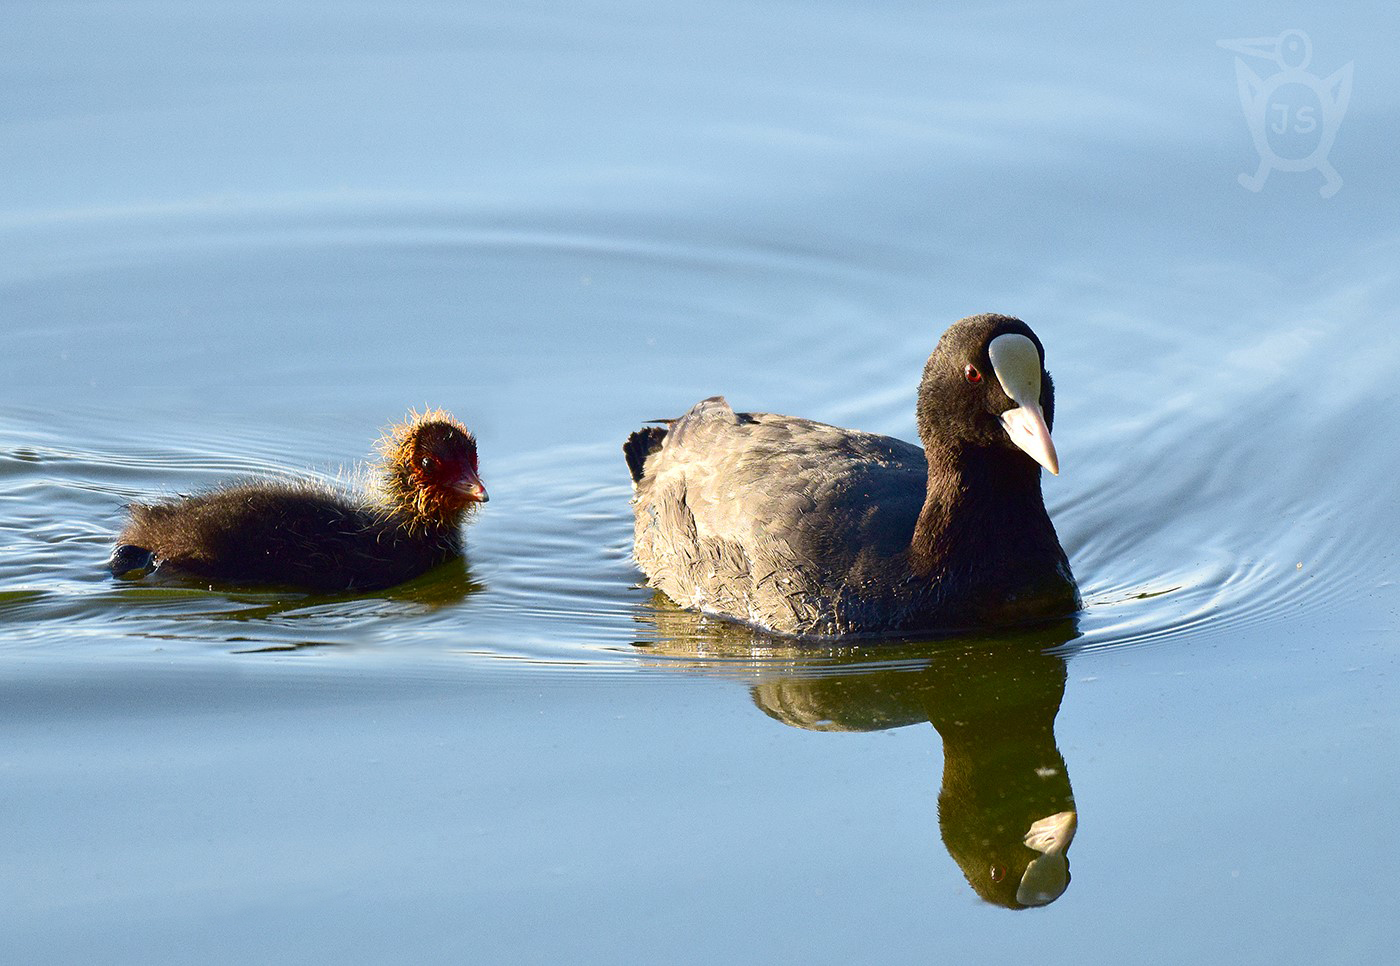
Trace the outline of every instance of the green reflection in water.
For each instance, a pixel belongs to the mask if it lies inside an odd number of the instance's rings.
[[[942,841],[977,895],[991,903],[1013,909],[1044,906],[1060,898],[1070,883],[1068,851],[1077,827],[1077,813],[1067,767],[1055,741],[1054,724],[1065,690],[1066,662],[1057,649],[1079,635],[1071,619],[1008,632],[916,642],[842,644],[818,647],[782,641],[745,627],[692,614],[658,599],[641,620],[655,635],[637,644],[672,666],[717,673],[743,671],[758,678],[751,691],[755,704],[772,718],[789,726],[814,731],[869,732],[930,722],[942,738],[944,764],[938,812]]]

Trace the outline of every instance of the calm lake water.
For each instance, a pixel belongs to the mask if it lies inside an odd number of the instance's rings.
[[[1061,8],[835,4],[231,4],[10,3],[0,120],[0,287],[6,336],[0,363],[0,920],[4,963],[532,963],[1385,962],[1395,949],[1394,883],[1400,872],[1400,564],[1396,557],[1400,335],[1400,195],[1393,158],[1400,113],[1400,9],[1380,2],[1271,12],[1244,2],[1146,14],[1100,3]],[[621,440],[644,419],[678,414],[704,395],[914,439],[913,394],[924,359],[947,323],[981,310],[1015,313],[1037,327],[1056,380],[1061,475],[1044,488],[1087,604],[1074,622],[972,639],[797,648],[673,609],[638,584]],[[448,407],[477,431],[491,501],[469,532],[469,561],[379,596],[337,598],[116,584],[101,569],[127,503],[259,472],[355,479],[382,428],[423,404]],[[1325,200],[1321,172],[1274,170],[1258,193],[1236,180],[1260,167],[1238,93],[1236,56],[1266,80],[1283,68],[1216,43],[1307,30],[1316,80],[1355,63],[1355,84],[1328,158],[1345,185]],[[1032,822],[1071,811],[1078,822],[1052,903],[1014,911]]]

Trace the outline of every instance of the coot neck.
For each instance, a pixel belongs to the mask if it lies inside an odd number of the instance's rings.
[[[438,543],[450,548],[458,548],[461,544],[461,529],[464,513],[454,513],[447,517],[430,510],[426,493],[418,489],[406,473],[394,467],[385,470],[383,490],[387,511],[410,533],[420,534],[428,541]]]
[[[445,520],[430,514],[410,512],[403,514],[408,530],[422,534],[425,540],[453,549],[461,547],[462,538],[461,519]]]
[[[936,444],[931,446],[925,440],[928,471],[926,498],[910,544],[910,566],[915,575],[938,579],[950,577],[975,581],[978,574],[1020,572],[1052,546],[1058,553],[1058,542],[1043,503],[1039,466],[1021,452],[1010,447]]]

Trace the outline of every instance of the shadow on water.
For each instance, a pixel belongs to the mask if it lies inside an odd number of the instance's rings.
[[[363,633],[337,634],[337,630],[354,632],[372,618],[412,615],[426,618],[438,613],[453,614],[453,609],[487,588],[474,577],[469,561],[457,558],[409,582],[372,594],[313,594],[302,591],[255,588],[211,588],[181,578],[160,578],[159,571],[140,583],[114,583],[113,593],[122,595],[125,604],[148,619],[151,613],[174,608],[182,620],[203,620],[216,635],[223,626],[222,640],[227,643],[249,642],[249,647],[235,648],[233,653],[262,653],[297,651],[315,648],[341,646],[364,638]],[[230,629],[242,624],[252,625],[253,633],[245,638]]]
[[[938,811],[942,842],[979,898],[1013,910],[1042,906],[1058,900],[1070,883],[1068,850],[1077,829],[1077,812],[1067,766],[1055,740],[1054,725],[1066,687],[1065,645],[1080,636],[1076,620],[1067,620],[1000,633],[921,642],[871,643],[835,648],[794,645],[741,626],[679,610],[658,600],[653,611],[657,638],[637,644],[672,668],[729,673],[745,666],[755,679],[750,692],[759,710],[790,727],[823,732],[871,732],[929,723],[942,739],[944,765]]]

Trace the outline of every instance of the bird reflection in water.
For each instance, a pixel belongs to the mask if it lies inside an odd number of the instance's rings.
[[[256,636],[247,639],[256,643],[234,653],[309,651],[321,648],[364,643],[366,619],[407,614],[423,615],[449,611],[485,589],[485,585],[474,578],[470,563],[461,557],[442,564],[425,575],[376,593],[313,594],[296,591],[241,589],[193,595],[177,580],[167,587],[155,573],[144,590],[149,598],[169,597],[172,602],[187,601],[192,605],[188,615],[235,623],[250,622],[260,624]],[[302,627],[314,628],[315,638],[306,637]]]
[[[792,727],[818,731],[868,732],[930,722],[942,738],[944,766],[938,809],[941,839],[976,894],[991,903],[1016,910],[1050,904],[1064,893],[1070,882],[1068,850],[1077,829],[1077,813],[1066,765],[1055,741],[1054,723],[1066,687],[1066,659],[1051,650],[1079,636],[1073,620],[1003,633],[929,643],[878,643],[855,647],[801,647],[731,623],[700,617],[656,599],[653,612],[658,636],[637,646],[671,659],[690,658],[670,666],[735,673],[737,663],[748,663],[758,680],[751,689],[755,704],[769,716]]]

